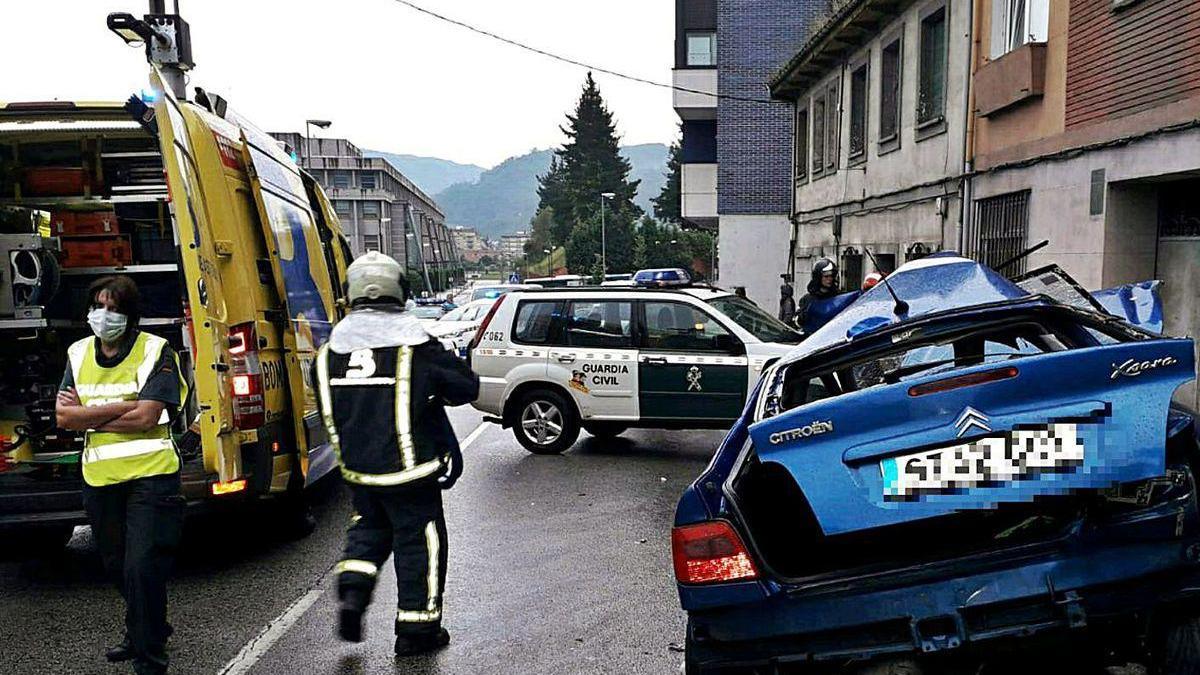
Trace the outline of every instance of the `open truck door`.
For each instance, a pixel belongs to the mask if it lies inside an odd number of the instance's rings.
[[[966,510],[991,509],[1002,503],[1022,502],[1160,476],[1165,472],[1167,413],[1176,388],[1194,378],[1193,343],[1185,339],[1152,339],[1026,356],[907,379],[801,405],[750,427],[755,450],[762,462],[782,465],[799,486],[824,534],[832,535],[910,522]]]
[[[217,474],[222,483],[239,477],[240,444],[227,423],[231,418],[231,391],[228,379],[229,364],[226,358],[228,328],[224,289],[218,269],[214,238],[204,200],[200,172],[190,140],[188,119],[193,113],[185,109],[164,84],[161,74],[156,67],[151,73],[151,83],[157,97],[154,107],[158,136],[168,183],[168,191],[186,287],[188,321],[184,339],[193,353],[195,381],[190,384],[196,399],[205,472]]]
[[[301,173],[275,140],[244,120],[237,119],[242,132],[242,149],[270,258],[276,289],[287,310],[284,345],[288,355],[285,360],[301,469],[310,483],[332,467],[333,454],[317,408],[317,399],[310,375],[317,351],[328,339],[338,310],[334,300],[336,296],[321,235]]]

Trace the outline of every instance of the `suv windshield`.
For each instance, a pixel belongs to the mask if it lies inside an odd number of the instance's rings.
[[[727,295],[707,301],[710,305],[729,318],[763,342],[790,343],[798,343],[802,336],[748,300],[735,295]]]

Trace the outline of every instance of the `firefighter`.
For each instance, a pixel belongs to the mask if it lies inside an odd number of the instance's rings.
[[[338,563],[339,635],[346,641],[362,641],[362,617],[371,599],[381,565],[393,554],[398,588],[395,652],[399,657],[434,650],[449,643],[449,634],[441,625],[447,556],[447,537],[440,490],[451,487],[463,468],[458,443],[444,408],[469,403],[478,395],[479,380],[469,367],[429,336],[416,318],[404,310],[409,296],[403,268],[389,256],[371,252],[357,259],[348,269],[348,296],[353,310],[335,326],[329,341],[318,354],[316,373],[322,416],[337,453],[342,475],[350,488],[355,514],[347,535],[343,559]]]
[[[162,673],[167,669],[166,641],[172,629],[166,622],[167,580],[181,534],[184,504],[180,482],[181,461],[171,435],[170,422],[186,399],[187,390],[176,355],[165,339],[138,330],[139,307],[137,286],[126,276],[100,278],[89,288],[90,310],[86,318],[95,336],[81,340],[68,347],[68,366],[57,398],[57,423],[61,428],[87,432],[81,458],[84,506],[105,568],[126,600],[125,639],[106,653],[109,662],[131,661],[138,675]]]

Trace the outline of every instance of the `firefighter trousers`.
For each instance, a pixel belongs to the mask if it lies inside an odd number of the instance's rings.
[[[423,481],[419,484],[397,489],[349,485],[355,514],[348,532],[342,561],[337,566],[339,600],[346,606],[364,610],[369,603],[380,569],[391,554],[397,576],[398,608],[395,629],[397,635],[409,636],[435,633],[440,629],[447,560],[447,536],[440,488],[435,481]]]

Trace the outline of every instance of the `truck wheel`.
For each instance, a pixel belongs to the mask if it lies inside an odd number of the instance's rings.
[[[519,443],[530,452],[536,454],[560,454],[572,445],[578,438],[580,427],[578,417],[572,404],[555,391],[542,389],[530,392],[524,396],[518,405],[513,427],[514,434]]]
[[[71,539],[75,527],[71,525],[52,525],[50,526],[33,526],[4,533],[3,538],[6,542],[6,548],[18,556],[28,558],[54,556],[62,553]]]
[[[1152,672],[1158,675],[1191,675],[1200,674],[1200,616],[1185,614],[1168,618],[1161,629]]]
[[[600,439],[613,439],[628,430],[628,426],[616,423],[596,422],[586,423],[582,427],[591,435]]]

